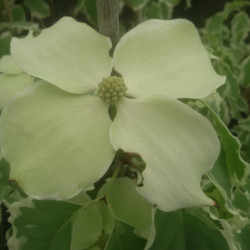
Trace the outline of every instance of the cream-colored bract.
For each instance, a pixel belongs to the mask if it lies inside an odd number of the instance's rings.
[[[27,87],[33,83],[33,78],[25,73],[21,73],[23,74],[10,75],[6,74],[0,74],[0,110],[3,109],[3,108],[14,95],[23,90]]]
[[[164,94],[170,97],[177,98],[201,98],[210,94],[212,90],[217,88],[225,82],[225,77],[216,74],[212,67],[208,53],[203,46],[197,31],[192,23],[186,20],[180,19],[167,21],[161,20],[149,20],[139,25],[122,37],[114,52],[114,67],[125,78],[128,89],[128,93],[134,97],[138,97],[156,94]]]
[[[13,100],[4,110],[0,120],[0,139],[3,156],[11,163],[11,177],[18,182],[25,192],[37,198],[66,199],[76,194],[82,189],[95,182],[105,173],[114,156],[116,149],[121,148],[127,151],[139,153],[146,162],[146,169],[143,173],[145,185],[137,189],[145,198],[166,212],[184,207],[212,205],[212,201],[204,195],[200,187],[201,176],[211,169],[220,151],[219,142],[214,130],[208,120],[174,98],[199,98],[209,94],[224,82],[225,78],[216,74],[212,67],[208,54],[202,45],[194,26],[186,20],[173,20],[169,21],[151,20],[142,23],[126,34],[119,42],[114,52],[114,59],[110,58],[109,51],[111,44],[109,38],[102,36],[85,24],[81,24],[70,18],[66,17],[57,22],[54,26],[43,31],[39,36],[13,40],[11,46],[12,55],[25,72],[49,82],[43,82],[31,87]],[[111,72],[113,65],[125,80],[130,97],[138,97],[138,99],[123,99],[117,106],[118,112],[112,124],[108,115],[108,106],[97,97],[85,92],[97,89],[98,84],[103,77],[107,77]]]
[[[212,205],[214,203],[204,195],[200,187],[200,179],[203,174],[211,169],[217,157],[220,150],[220,145],[217,136],[208,120],[181,102],[167,97],[158,95],[131,100],[132,99],[125,99],[117,106],[117,115],[111,126],[110,135],[112,144],[115,149],[123,148],[126,152],[138,152],[145,161],[147,165],[143,175],[144,179],[143,183],[143,187],[138,188],[138,191],[153,204],[157,204],[160,209],[167,211],[175,210],[183,207]]]
[[[26,193],[33,197],[48,199],[54,198],[59,199],[66,199],[77,194],[84,188],[88,187],[101,177],[106,171],[110,165],[114,156],[114,152],[109,141],[108,131],[110,127],[111,121],[108,114],[108,105],[104,105],[100,99],[87,95],[76,95],[65,92],[45,82],[40,82],[27,89],[14,101],[6,108],[1,116],[1,126],[0,135],[3,155],[11,164],[10,178],[16,180]]]
[[[12,56],[8,55],[3,56],[0,60],[0,72],[7,74],[19,74],[23,73],[23,71],[16,63]]]
[[[3,56],[0,60],[0,110],[4,109],[3,108],[8,102],[12,96],[23,90],[27,87],[33,83],[34,79],[30,76],[23,72],[21,68],[19,67],[11,56]]]
[[[13,38],[11,42],[11,52],[17,62],[23,69],[27,73],[47,81],[68,92],[79,94],[88,92],[96,87],[97,83],[101,81],[103,77],[110,75],[112,68],[112,58],[108,55],[112,45],[109,38],[103,36],[84,23],[80,23],[69,17],[65,17],[49,28],[43,30],[39,36],[33,37],[31,31],[26,38],[22,39]]]

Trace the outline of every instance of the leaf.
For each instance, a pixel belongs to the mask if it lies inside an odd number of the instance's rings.
[[[241,11],[242,12],[237,13],[234,17],[231,23],[232,29],[232,33],[233,39],[239,42],[243,41],[247,36],[250,30],[250,20],[247,14]]]
[[[97,27],[98,23],[97,14],[96,1],[90,0],[78,0],[76,6],[74,10],[74,14],[83,13],[91,24]]]
[[[91,206],[87,208],[82,207],[72,223],[73,225],[72,238],[71,249],[74,250],[80,249],[84,249],[91,246],[97,242],[102,232],[102,228],[103,224],[102,222],[102,218],[98,210],[95,206]]]
[[[45,250],[66,249],[70,249],[71,238],[72,220],[76,214],[80,211],[81,206],[65,202],[55,201],[42,201],[34,200],[29,202],[32,203],[27,207],[21,202],[14,203],[10,206],[10,210],[13,217],[13,223],[17,231],[15,236],[18,238],[23,237],[27,238],[25,242],[22,249],[25,250]],[[15,219],[15,213],[17,214]]]
[[[155,220],[156,236],[153,245],[148,249],[153,250],[189,250],[198,249],[207,250],[216,249],[225,250],[229,249],[226,241],[218,229],[210,219],[207,214],[200,209],[186,209],[168,213],[157,210],[155,216]]]
[[[77,196],[65,202],[61,201],[51,201],[45,200],[43,201],[27,199],[23,199],[10,205],[9,208],[11,215],[10,221],[14,228],[13,235],[10,240],[11,249],[34,250],[49,250],[66,249],[77,250],[90,248],[101,243],[104,237],[107,241],[108,235],[105,229],[110,228],[108,215],[110,216],[102,206],[103,202],[92,201],[86,193],[82,192]],[[108,233],[112,232],[113,224],[111,229]],[[24,237],[26,240],[23,242]]]
[[[243,62],[242,64],[242,68],[241,72],[240,77],[242,84],[242,86],[248,88],[246,87],[250,87],[250,56],[248,56]]]
[[[243,213],[246,218],[250,213],[249,209],[250,207],[250,201],[247,197],[247,192],[244,191],[243,188],[240,188],[236,187],[233,194],[234,194],[234,196],[233,205]]]
[[[161,0],[161,1],[166,3],[170,6],[174,7],[174,6],[179,4],[181,1],[182,0]]]
[[[226,17],[225,13],[221,12],[218,13],[214,15],[206,21],[206,29],[208,32],[217,33],[221,32],[221,30],[223,26],[224,20],[225,22]]]
[[[250,242],[250,236],[249,238],[250,232],[250,224],[247,225],[247,226],[242,229],[241,234],[240,232],[237,236],[236,234],[236,240],[240,243],[241,249],[242,250],[249,250]]]
[[[215,112],[218,116],[221,110],[221,105],[223,101],[223,100],[219,94],[217,94],[219,93],[215,91],[213,92],[209,95],[202,99],[203,101],[207,103],[214,112]]]
[[[245,7],[250,6],[250,3],[246,1],[242,1],[241,0],[237,1],[234,1],[226,4],[224,9],[224,13],[225,12],[227,16],[233,12],[237,12],[241,10],[241,9]]]
[[[26,18],[24,10],[22,6],[20,5],[14,5],[11,10],[12,11],[12,15],[15,22],[22,21],[26,21]]]
[[[209,207],[210,215],[211,215],[212,213],[213,217],[210,217],[214,219],[214,217],[217,219],[228,219],[233,217],[233,214],[235,214],[235,211],[229,210],[229,209],[226,203],[224,196],[223,196],[218,188],[210,182],[210,187],[206,188],[203,189],[205,189],[204,191],[211,199],[215,201],[217,205],[212,207]]]
[[[144,11],[145,13],[145,17],[146,15],[147,19],[151,19],[155,18],[159,19],[163,19],[162,13],[161,12],[161,8],[159,4],[155,2],[152,2],[148,7],[147,5],[147,9],[146,7]]]
[[[146,4],[148,0],[124,0],[124,3],[135,11],[142,9]]]
[[[241,118],[240,112],[242,112],[246,113],[247,111],[247,106],[242,97],[240,93],[240,90],[239,81],[235,71],[234,67],[230,67],[230,63],[224,62],[221,69],[223,70],[223,74],[226,75],[226,83],[224,87],[225,88],[227,88],[226,99],[230,106],[230,112],[232,117],[235,118]]]
[[[235,177],[232,181],[236,181],[235,179],[240,180],[245,176],[245,172],[247,168],[247,164],[244,161],[240,155],[240,148],[241,146],[239,140],[231,134],[229,130],[214,111],[208,102],[204,101],[203,102],[206,107],[207,107],[210,112],[212,118],[211,120],[220,138],[221,144],[225,152],[225,160],[227,168],[228,173],[229,171],[229,176]],[[212,174],[213,172],[213,168],[211,172]]]
[[[210,179],[222,195],[226,202],[226,208],[231,214],[235,214],[239,208],[238,202],[234,203],[232,201],[235,195],[232,193],[233,187],[238,187],[242,188],[245,184],[246,179],[248,170],[250,165],[243,160],[240,154],[240,148],[241,146],[239,140],[231,134],[229,130],[221,120],[211,104],[207,101],[203,99],[203,103],[208,109],[210,114],[209,118],[216,130],[220,139],[221,145],[221,151],[219,156],[212,170],[207,174]],[[240,198],[237,193],[237,201]],[[223,206],[225,204],[219,204]],[[246,211],[241,211],[244,213]],[[244,201],[245,203],[248,201]]]
[[[9,184],[9,176],[10,168],[8,164],[4,159],[0,159],[0,201],[10,193],[10,192],[15,188]]]
[[[108,203],[112,210],[115,217],[121,221],[130,225],[143,232],[148,233],[151,226],[152,216],[152,205],[141,196],[136,190],[136,186],[134,182],[130,179],[126,178],[120,178],[111,183],[107,183],[110,184],[106,197]]]
[[[244,119],[238,120],[238,125],[234,126],[231,130],[235,133],[240,141],[242,146],[241,149],[242,157],[243,157],[245,161],[250,162],[250,153],[249,155],[250,149],[250,117],[246,118],[248,119]]]
[[[146,240],[136,236],[133,232],[133,228],[130,226],[117,220],[115,220],[114,228],[109,239],[105,248],[105,250],[132,250],[134,249],[139,250],[143,250],[146,243]]]
[[[2,55],[6,55],[10,54],[10,42],[12,37],[8,34],[4,35],[6,36],[1,36],[0,39],[0,57],[4,56]]]
[[[25,0],[24,3],[30,10],[32,15],[39,19],[43,19],[49,16],[50,14],[50,8],[48,4],[43,0]]]
[[[23,30],[34,30],[38,31],[39,30],[38,25],[37,23],[32,23],[24,21],[20,21],[18,22],[4,22],[0,23],[0,30],[3,29],[18,29],[22,31]],[[10,52],[6,53],[9,54],[10,54]],[[10,44],[10,41],[9,42]]]
[[[218,158],[215,163],[215,164],[213,168],[208,174],[208,175],[212,181],[222,194],[225,199],[230,203],[231,202],[232,194],[232,187],[231,182],[230,173],[227,168],[226,158],[226,154],[224,150],[222,149],[221,148],[221,152]]]
[[[172,5],[167,3],[167,1],[163,0],[165,1],[159,2],[153,2],[149,4],[143,9],[144,15],[145,15],[147,19],[151,19],[155,18],[160,19],[171,19],[173,10],[173,6]]]
[[[101,215],[102,219],[102,229],[104,233],[108,235],[111,234],[112,231],[114,226],[114,219],[111,215],[107,205],[104,201],[101,201],[96,204],[96,207]]]
[[[149,249],[152,250],[182,250],[186,249],[184,230],[181,217],[182,216],[181,211],[167,213],[160,210],[157,210],[155,216],[155,220],[154,220],[156,232],[156,235],[153,244]]]
[[[188,8],[192,7],[191,0],[186,0],[186,7]]]

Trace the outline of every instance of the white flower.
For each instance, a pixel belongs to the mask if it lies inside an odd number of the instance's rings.
[[[220,146],[216,133],[208,120],[178,100],[178,98],[204,98],[224,82],[225,78],[216,74],[211,65],[209,55],[202,45],[198,34],[192,23],[185,20],[149,20],[139,25],[122,37],[115,49],[113,59],[109,55],[111,44],[110,39],[101,35],[87,25],[77,22],[71,18],[65,17],[36,37],[31,34],[23,39],[12,39],[11,52],[19,66],[30,75],[43,79],[17,97],[5,108],[1,117],[1,125],[0,137],[3,156],[11,163],[10,178],[16,180],[26,193],[33,197],[44,199],[66,199],[72,197],[102,177],[109,167],[115,155],[115,150],[120,148],[128,152],[138,153],[146,163],[146,168],[143,173],[144,181],[143,186],[136,188],[140,194],[164,211],[174,210],[182,207],[212,205],[213,201],[204,195],[200,187],[201,176],[211,169],[220,151]],[[109,106],[97,96],[89,94],[98,89],[98,85],[104,77],[110,77],[113,68],[120,73],[128,89],[126,95],[117,104],[117,115],[112,123],[108,114]]]

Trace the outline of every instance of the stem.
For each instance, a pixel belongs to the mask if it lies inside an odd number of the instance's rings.
[[[6,12],[8,16],[9,20],[9,21],[13,21],[13,16],[12,15],[10,6],[8,0],[3,0]]]
[[[123,163],[122,162],[118,162],[118,163],[115,169],[111,178],[111,181],[109,182],[112,182],[116,179],[121,167],[122,167]]]
[[[96,0],[97,11],[98,19],[98,24],[99,32],[104,35],[110,37],[113,46],[112,51],[113,53],[114,48],[117,43],[119,39],[119,15],[118,4],[117,0]]]

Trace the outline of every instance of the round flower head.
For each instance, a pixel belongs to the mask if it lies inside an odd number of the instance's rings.
[[[120,148],[125,151],[139,154],[146,163],[146,168],[143,172],[143,186],[136,188],[140,194],[164,211],[169,211],[184,207],[212,205],[213,201],[204,195],[200,187],[200,181],[203,174],[211,169],[220,151],[219,141],[213,128],[208,120],[178,100],[178,98],[204,98],[224,82],[225,78],[216,74],[212,67],[208,53],[203,47],[198,34],[193,24],[185,20],[149,20],[139,25],[124,35],[115,48],[113,58],[108,55],[112,45],[110,39],[101,35],[92,28],[66,16],[35,38],[31,33],[24,39],[12,39],[11,52],[19,66],[26,72],[42,80],[25,91],[17,97],[5,108],[0,121],[0,137],[2,153],[11,165],[10,178],[16,180],[26,193],[33,197],[44,199],[68,199],[95,182],[104,175],[113,160],[116,150]],[[113,123],[108,115],[109,103],[117,105],[117,113]],[[112,70],[117,71],[119,76],[111,76]]]

